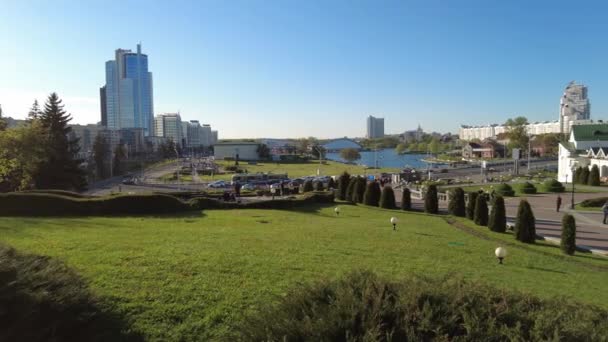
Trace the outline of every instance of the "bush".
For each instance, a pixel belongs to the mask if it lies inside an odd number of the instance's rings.
[[[602,207],[607,201],[608,203],[608,197],[600,197],[598,198],[588,199],[581,202],[580,205],[582,207]]]
[[[377,206],[379,205],[380,195],[380,189],[379,184],[375,181],[371,181],[366,185],[366,189],[364,195],[364,202],[362,202],[366,205],[373,206]]]
[[[303,195],[293,196],[286,198],[267,201],[255,201],[238,203],[236,202],[225,202],[217,199],[204,197],[195,198],[190,201],[190,204],[195,208],[199,210],[214,209],[288,209],[313,205],[314,204],[327,204],[334,203],[334,196],[333,192],[325,191],[327,192],[310,192]]]
[[[577,166],[575,173],[573,177],[574,177],[574,183],[579,184],[581,183],[581,179],[583,171],[583,168],[579,166],[578,168]]]
[[[403,210],[411,210],[411,193],[409,189],[408,188],[404,188],[402,189],[401,208]]]
[[[312,180],[308,180],[304,182],[303,187],[303,192],[309,192],[314,191],[314,188]]]
[[[350,176],[346,171],[339,177],[338,182],[338,189],[337,196],[339,200],[346,200],[346,193],[348,185],[350,181]]]
[[[394,209],[396,208],[396,204],[394,192],[391,186],[385,185],[382,189],[381,193],[380,206],[381,208],[390,209]]]
[[[543,188],[545,192],[551,192],[560,193],[565,191],[565,189],[562,183],[554,179],[550,179],[543,184]]]
[[[480,193],[476,192],[470,192],[468,195],[468,200],[466,210],[466,217],[471,220],[474,220],[476,200]]]
[[[35,193],[52,194],[75,198],[91,198],[95,197],[93,196],[82,194],[75,192],[63,190],[53,189],[49,189],[45,190],[31,190],[21,191],[21,193]]]
[[[327,186],[329,190],[335,189],[336,187],[336,183],[332,177],[330,177],[328,182],[328,186]]]
[[[506,230],[506,213],[504,199],[502,196],[496,196],[493,203],[489,219],[488,224],[489,229],[495,232],[499,232],[504,233]]]
[[[448,212],[452,215],[460,217],[464,217],[466,215],[465,194],[462,188],[459,187],[454,189],[449,192],[449,197]]]
[[[529,182],[524,182],[520,187],[520,189],[521,193],[528,194],[535,194],[537,193],[537,189],[536,188],[533,184]]]
[[[502,183],[498,185],[495,190],[498,195],[505,197],[511,197],[515,195],[515,193],[511,186],[509,184],[505,183]]]
[[[479,195],[481,196],[477,196],[475,205],[474,222],[478,225],[483,226],[487,226],[488,224],[488,210],[487,199],[485,195]]]
[[[522,200],[519,205],[514,229],[514,234],[516,239],[522,242],[527,243],[535,243],[536,234],[535,225],[535,218],[531,208],[529,204],[526,200]]]
[[[143,341],[140,336],[123,334],[130,329],[122,318],[113,313],[102,310],[88,289],[85,281],[63,263],[45,256],[22,254],[7,246],[0,244],[0,341]]]
[[[353,202],[358,203],[363,203],[364,199],[364,196],[366,188],[367,182],[365,178],[363,177],[357,177],[357,182],[355,186]]]
[[[370,272],[352,272],[337,280],[324,280],[291,289],[276,302],[270,302],[257,311],[251,313],[237,329],[238,340],[249,341],[506,341],[539,341],[546,340],[585,341],[604,340],[608,333],[608,311],[595,306],[557,299],[542,299],[524,294],[491,287],[477,283],[453,278],[427,279],[410,277],[398,282],[389,281]]]
[[[430,185],[426,193],[425,198],[425,212],[433,214],[437,214],[438,212],[438,201],[437,186],[435,185]]]
[[[581,176],[580,174],[579,180],[579,184],[584,184],[584,185],[588,184],[589,179],[590,175],[590,171],[589,171],[588,167],[582,167]]]
[[[315,182],[314,186],[314,190],[317,191],[325,191],[324,186],[322,181],[319,181]]]
[[[349,183],[347,187],[347,190],[345,196],[345,200],[348,201],[355,202],[354,197],[355,192],[355,188],[357,181],[357,177],[350,177]]]
[[[600,174],[599,169],[597,165],[593,165],[590,172],[588,179],[588,183],[587,184],[591,186],[600,186]]]
[[[561,241],[560,245],[561,249],[565,254],[572,255],[575,253],[576,247],[576,226],[575,219],[572,215],[564,214],[562,221],[562,226]]]

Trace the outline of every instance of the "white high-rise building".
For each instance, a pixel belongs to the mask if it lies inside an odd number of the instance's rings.
[[[183,147],[183,129],[180,114],[176,113],[167,113],[165,114],[161,114],[156,116],[154,120],[154,132],[156,137],[162,137],[173,140],[177,144]]]
[[[380,138],[384,137],[384,118],[377,118],[370,115],[367,119],[367,130],[366,137],[370,139],[376,138]]]

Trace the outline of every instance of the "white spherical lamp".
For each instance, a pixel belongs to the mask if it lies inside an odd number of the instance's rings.
[[[340,213],[340,208],[339,207],[335,207],[334,211],[336,214],[337,215],[341,214]]]
[[[507,250],[503,247],[499,247],[495,249],[495,254],[499,261],[499,265],[503,263],[503,259],[507,256]]]
[[[398,223],[398,219],[396,217],[392,217],[391,216],[390,221],[393,226],[393,230],[396,230],[396,224]]]

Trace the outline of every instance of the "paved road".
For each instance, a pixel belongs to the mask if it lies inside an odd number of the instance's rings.
[[[570,193],[564,193],[562,196],[563,203],[561,212],[556,212],[556,202],[557,194],[547,194],[529,195],[526,197],[532,207],[536,220],[536,226],[537,234],[549,238],[555,238],[559,239],[561,235],[561,219],[565,213],[571,213],[575,217],[577,225],[577,245],[586,247],[608,253],[608,225],[602,224],[603,215],[601,212],[575,211],[569,209],[570,203]],[[522,197],[505,198],[505,205],[507,213],[507,222],[514,222],[516,216],[517,208]],[[608,197],[608,190],[604,192],[592,193],[575,193],[575,204],[587,199],[601,197]],[[423,202],[415,199],[411,200],[415,209],[423,209]],[[447,202],[440,202],[440,212],[447,212]],[[401,191],[396,189],[396,198],[401,199]]]

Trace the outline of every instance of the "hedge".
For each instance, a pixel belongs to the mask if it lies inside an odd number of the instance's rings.
[[[537,193],[537,189],[533,184],[529,182],[524,182],[520,187],[520,189],[521,193],[526,194],[535,194]]]
[[[65,190],[53,189],[50,189],[46,190],[29,190],[21,191],[21,193],[36,193],[53,194],[58,195],[75,198],[92,198],[95,196],[92,196],[75,192]]]
[[[562,252],[569,255],[574,255],[576,248],[576,223],[573,215],[565,214],[562,219],[562,225],[561,240],[560,245]]]
[[[543,184],[543,187],[544,191],[549,192],[553,192],[560,193],[565,191],[565,189],[562,183],[554,179],[550,179]]]
[[[190,203],[195,210],[216,209],[288,209],[316,204],[321,204],[334,203],[334,192],[330,191],[323,192],[311,192],[297,196],[293,196],[286,198],[267,201],[255,201],[242,203],[230,202],[226,202],[209,198],[196,198],[191,200]]]
[[[497,194],[502,196],[505,197],[511,197],[515,195],[515,193],[511,186],[510,185],[505,183],[501,183],[501,184],[497,186],[495,190]]]
[[[581,202],[580,205],[582,207],[602,207],[607,201],[608,203],[608,197],[600,197],[598,198],[588,199]]]

